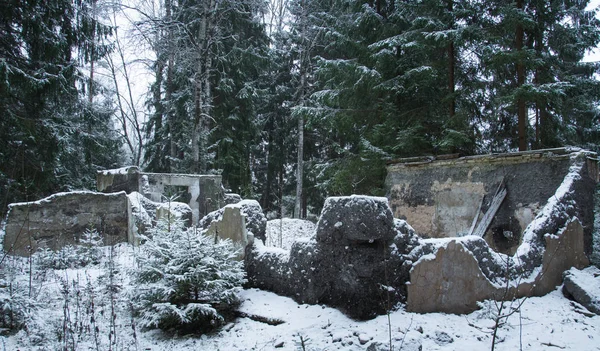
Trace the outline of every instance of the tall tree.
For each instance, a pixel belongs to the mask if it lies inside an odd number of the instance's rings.
[[[0,113],[3,117],[0,121],[0,183],[3,203],[39,197],[60,189],[89,186],[86,180],[92,179],[97,168],[116,166],[116,158],[109,155],[117,155],[110,121],[106,116],[101,105],[90,104],[84,94],[87,79],[79,69],[82,65],[105,55],[109,47],[97,45],[98,38],[110,35],[110,28],[103,26],[88,26],[92,21],[90,1],[59,0],[55,1],[34,0],[25,2],[12,0],[0,2]],[[84,173],[92,173],[81,182]],[[70,166],[63,164],[68,159]]]
[[[169,171],[203,173],[215,168],[224,169],[224,180],[233,188],[246,194],[252,192],[250,166],[252,155],[252,146],[256,141],[257,130],[256,117],[258,112],[255,103],[258,98],[258,79],[265,64],[264,58],[268,42],[260,19],[264,10],[264,2],[259,0],[245,1],[190,1],[180,2],[168,0],[164,4],[169,8],[160,17],[148,20],[163,41],[158,50],[156,65],[156,82],[153,87],[153,116],[146,128],[151,139],[148,151],[148,169],[159,170],[166,168],[167,164],[160,160],[169,159]],[[164,142],[165,137],[170,138],[171,143]],[[163,116],[169,116],[166,124]]]

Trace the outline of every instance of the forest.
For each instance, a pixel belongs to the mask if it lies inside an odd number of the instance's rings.
[[[447,154],[469,155],[574,145],[597,151],[600,139],[600,87],[598,62],[584,62],[585,55],[600,43],[600,21],[586,0],[73,0],[1,0],[0,7],[0,191],[2,216],[10,202],[35,200],[55,192],[94,188],[96,171],[134,164],[149,172],[192,173],[221,173],[226,186],[244,197],[257,199],[265,210],[277,216],[305,217],[318,212],[326,196],[356,194],[383,195],[386,162],[402,157]],[[134,101],[132,59],[124,54],[128,47],[152,57],[143,62],[148,80],[141,107]]]

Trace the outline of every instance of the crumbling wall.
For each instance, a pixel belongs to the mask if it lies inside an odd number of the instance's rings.
[[[550,171],[552,167],[562,170],[568,164],[566,171],[550,192],[545,185],[537,186],[539,177],[523,163],[517,162],[512,169],[515,173],[529,174],[532,178],[527,184],[535,196],[547,195],[525,228],[511,254],[499,253],[480,236],[448,237],[426,239],[419,237],[405,221],[392,218],[392,212],[385,199],[355,196],[327,199],[313,239],[295,242],[290,251],[264,247],[259,242],[248,248],[245,261],[250,285],[290,296],[301,303],[324,303],[338,307],[354,318],[369,318],[384,312],[400,301],[405,302],[408,310],[418,312],[470,313],[478,307],[478,302],[487,299],[512,299],[525,296],[542,295],[554,290],[562,281],[562,273],[572,267],[583,268],[589,264],[593,202],[594,174],[596,163],[590,163],[588,152],[576,151],[553,160],[537,161],[536,170]],[[447,188],[442,195],[429,192],[429,197],[442,200],[457,196],[466,189],[478,195],[481,189],[492,193],[501,181],[488,185],[462,182],[458,190]],[[452,166],[451,172],[465,172],[466,179],[472,181],[480,167],[474,167],[471,173],[462,164],[459,170]],[[431,177],[424,180],[424,193],[441,188]],[[524,191],[524,184],[511,186],[507,180],[507,185],[513,192]],[[515,194],[511,201],[525,201],[520,194]],[[457,204],[458,212],[467,207]],[[438,206],[455,203],[442,201]],[[453,177],[443,182],[451,184]],[[481,200],[472,203],[476,208]],[[444,213],[441,208],[434,213]]]
[[[400,300],[407,274],[407,270],[403,266],[394,241],[405,242],[406,234],[400,233],[402,226],[395,223],[386,198],[353,196],[327,198],[315,234],[312,238],[296,241],[290,251],[264,247],[259,241],[248,248],[245,262],[250,286],[266,289],[289,296],[302,303],[325,303],[339,308],[351,316],[360,319],[371,318],[388,310]],[[403,275],[405,279],[397,279]]]
[[[552,149],[519,153],[465,157],[453,159],[417,158],[401,160],[389,166],[386,182],[390,203],[395,217],[405,219],[421,236],[434,238],[458,237],[468,234],[478,211],[480,220],[489,207],[491,200],[502,181],[507,190],[507,195],[486,234],[485,239],[494,250],[512,255],[521,242],[521,234],[537,215],[562,182],[576,159],[584,160],[591,154],[577,149]],[[585,231],[587,250],[591,253],[591,230],[593,223],[592,195],[597,175],[597,163],[583,162],[583,169],[577,201],[581,206],[579,216]]]
[[[113,170],[99,171],[97,175],[97,191],[108,193],[118,191],[124,191],[128,193],[138,192],[155,202],[167,202],[169,194],[165,191],[169,187],[181,187],[186,189],[185,199],[173,199],[176,201],[185,202],[192,208],[192,220],[195,225],[204,216],[210,212],[221,208],[224,203],[224,195],[222,187],[222,177],[217,175],[174,174],[164,173],[150,173],[140,172],[139,168],[131,166]]]
[[[134,228],[131,219],[131,207],[127,196],[125,192],[109,194],[90,192],[72,192],[70,193],[59,193],[35,202],[20,203],[10,204],[4,238],[4,251],[13,254],[25,256],[41,247],[57,250],[68,244],[76,244],[86,229],[94,228],[101,233],[105,244],[112,244],[120,242],[134,242]]]

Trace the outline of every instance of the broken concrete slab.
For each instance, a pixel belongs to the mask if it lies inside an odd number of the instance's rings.
[[[231,206],[240,208],[245,220],[245,226],[248,231],[251,232],[256,239],[260,239],[263,243],[266,239],[266,232],[267,220],[258,201],[254,200],[243,200],[233,204],[228,205],[223,208],[212,212],[208,214],[200,220],[198,226],[203,229],[208,229],[212,222],[221,219],[226,207],[231,207]]]
[[[241,260],[245,255],[245,249],[248,244],[253,241],[253,235],[247,233],[245,216],[239,206],[233,205],[228,205],[223,208],[222,216],[219,219],[213,220],[208,228],[203,234],[216,239],[215,242],[219,240],[231,240],[234,246],[239,252],[237,257]]]
[[[7,217],[6,232],[4,239],[4,250],[9,253],[24,256],[28,255],[43,246],[56,251],[68,244],[76,244],[86,229],[94,228],[102,235],[104,244],[113,244],[121,242],[135,242],[135,232],[133,221],[131,221],[131,207],[127,195],[123,192],[108,194],[84,191],[78,192],[58,193],[38,201],[32,202],[10,204]]]
[[[324,204],[320,218],[317,224],[317,241],[325,243],[335,243],[339,245],[346,243],[359,242],[372,243],[379,240],[386,241],[392,240],[395,236],[393,216],[388,204],[387,198],[380,197],[376,197],[354,196],[334,197],[327,198]]]
[[[564,281],[563,291],[566,296],[573,299],[591,312],[600,315],[600,269],[594,266],[592,266],[581,270],[573,268],[563,273]]]
[[[248,248],[245,261],[250,285],[290,296],[301,303],[325,303],[339,308],[355,318],[364,319],[383,313],[398,302],[405,301],[409,310],[415,312],[469,313],[478,308],[478,302],[489,299],[504,300],[546,294],[562,283],[562,273],[572,267],[582,268],[590,264],[588,259],[590,224],[588,196],[595,180],[590,179],[588,152],[575,152],[568,155],[568,171],[518,239],[519,245],[513,248],[510,255],[498,252],[479,236],[447,237],[432,239],[419,238],[407,221],[388,218],[388,208],[380,208],[385,201],[375,198],[362,197],[362,206],[354,205],[358,197],[344,197],[327,200],[313,239],[296,241],[290,251],[267,248],[259,244]]]
[[[372,318],[384,312],[399,300],[397,285],[406,282],[394,279],[397,261],[392,261],[393,241],[398,233],[386,199],[364,196],[333,197],[326,201],[314,238],[298,240],[294,243],[290,251],[264,247],[260,242],[248,249],[245,262],[250,285],[270,290],[289,296],[302,303],[325,303],[339,308],[352,317],[362,319]],[[410,229],[399,222],[397,228]]]
[[[166,220],[173,221],[177,220],[182,221],[185,227],[191,227],[193,222],[192,217],[192,209],[188,204],[179,202],[168,202],[159,204],[156,209],[156,219],[159,220],[163,219]]]

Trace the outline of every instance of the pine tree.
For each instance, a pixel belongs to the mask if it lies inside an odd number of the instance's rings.
[[[599,23],[594,11],[585,11],[588,1],[577,2],[565,1],[520,0],[513,3],[491,1],[485,10],[481,9],[483,28],[485,35],[479,56],[482,62],[481,68],[484,75],[491,77],[486,87],[490,95],[489,137],[493,150],[509,150],[517,147],[521,150],[533,147],[550,147],[583,142],[583,133],[598,117],[592,106],[598,100],[597,85],[592,76],[595,67],[581,62],[586,51],[596,46],[600,40]],[[573,108],[575,103],[580,108]]]
[[[163,27],[156,68],[157,80],[153,87],[153,115],[147,129],[151,141],[147,154],[148,170],[179,172],[202,173],[214,168],[224,169],[225,182],[237,190],[249,195],[252,191],[250,169],[253,147],[258,142],[257,108],[255,104],[260,94],[257,78],[262,74],[268,42],[258,16],[264,9],[263,1],[191,1],[182,3],[170,2],[169,12],[158,23]]]

